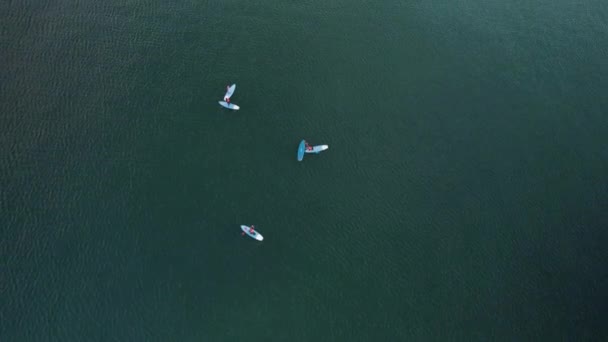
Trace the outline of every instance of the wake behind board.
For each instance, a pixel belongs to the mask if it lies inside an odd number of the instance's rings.
[[[299,145],[298,148],[297,155],[297,159],[298,161],[302,161],[305,153],[305,140],[302,140]]]
[[[250,227],[245,225],[241,225],[240,228],[241,226],[242,231],[246,233],[246,234],[255,239],[258,241],[263,241],[263,236],[254,229],[254,233],[250,233]]]
[[[320,152],[328,149],[328,145],[315,145],[317,146],[313,146],[311,150],[305,150],[305,153],[313,153],[317,154],[320,153]]]
[[[233,84],[227,88],[227,91],[224,97],[224,101],[227,97],[229,99],[234,93],[236,86],[236,84]]]
[[[224,101],[219,101],[218,103],[222,106],[229,109],[235,110],[239,110],[241,108],[237,105],[232,103],[228,103]]]

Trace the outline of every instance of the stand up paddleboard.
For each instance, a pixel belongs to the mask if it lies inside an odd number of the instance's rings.
[[[305,153],[313,153],[317,154],[328,149],[328,145],[317,145],[312,147],[312,150],[305,150]]]
[[[245,225],[241,225],[240,228],[241,226],[242,231],[251,237],[257,240],[258,241],[263,241],[263,236],[254,229],[253,233],[250,233],[250,227]]]
[[[232,84],[231,86],[227,87],[227,91],[224,97],[224,100],[228,98],[229,100],[232,95],[233,95],[236,88],[236,84]]]
[[[305,140],[302,140],[299,145],[298,148],[297,155],[297,159],[298,161],[302,161],[305,153]]]
[[[239,106],[232,103],[228,103],[224,101],[219,101],[218,103],[222,106],[229,109],[235,110],[239,110],[240,108]]]
[[[218,102],[220,105],[228,109],[235,110],[239,110],[240,108],[238,105],[231,103],[226,102],[226,100],[229,100],[234,93],[234,92],[236,88],[236,84],[232,84],[231,86],[227,87],[227,92],[225,93],[224,100]]]

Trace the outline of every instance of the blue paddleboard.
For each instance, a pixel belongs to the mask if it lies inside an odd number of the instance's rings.
[[[302,140],[299,145],[297,155],[297,159],[298,161],[302,161],[305,153],[305,140]]]

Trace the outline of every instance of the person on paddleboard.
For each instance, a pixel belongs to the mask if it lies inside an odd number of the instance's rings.
[[[255,230],[254,232],[254,228],[253,224],[250,228],[249,232],[252,234],[254,234]]]
[[[309,151],[313,149],[314,148],[307,143],[309,142],[305,142],[306,150],[307,150]]]
[[[231,98],[227,97],[225,98],[225,102],[230,103],[230,99]],[[227,85],[227,91],[229,91],[230,87],[231,86]]]

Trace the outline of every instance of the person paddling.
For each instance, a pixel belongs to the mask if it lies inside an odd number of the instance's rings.
[[[254,234],[255,233],[253,224],[250,228],[249,232],[252,234]]]

